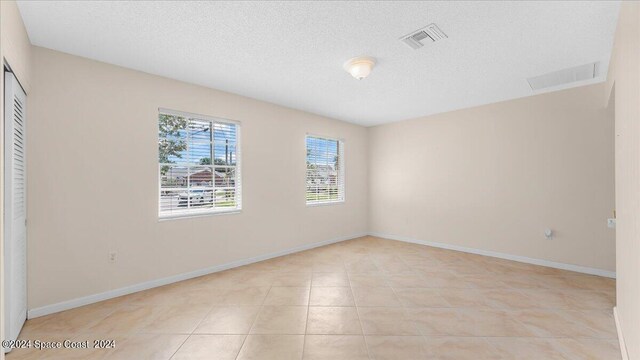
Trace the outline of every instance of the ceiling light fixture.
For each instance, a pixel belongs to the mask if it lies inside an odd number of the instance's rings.
[[[360,57],[353,58],[344,63],[344,69],[352,75],[355,79],[361,80],[367,77],[371,73],[372,69],[376,63],[374,58],[364,56]]]

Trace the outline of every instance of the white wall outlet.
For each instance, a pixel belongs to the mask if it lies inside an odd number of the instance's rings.
[[[110,252],[109,255],[109,262],[111,263],[115,263],[117,259],[117,253],[115,252]]]
[[[553,231],[550,229],[545,229],[544,234],[545,238],[548,239],[552,239],[553,235]]]
[[[617,228],[616,227],[616,219],[614,218],[611,218],[607,219],[607,227],[613,229]]]

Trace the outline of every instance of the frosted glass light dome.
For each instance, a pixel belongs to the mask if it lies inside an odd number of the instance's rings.
[[[349,60],[344,64],[344,69],[352,75],[355,79],[361,80],[367,77],[371,72],[375,64],[375,59],[368,57],[357,57]]]

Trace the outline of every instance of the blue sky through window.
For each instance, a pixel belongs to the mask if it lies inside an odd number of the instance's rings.
[[[321,165],[326,165],[335,166],[335,160],[338,153],[338,142],[339,141],[308,136],[306,139],[307,157],[308,164]]]
[[[235,125],[231,124],[213,123],[213,147],[211,141],[211,122],[194,121],[190,121],[189,129],[180,130],[178,136],[171,137],[175,140],[180,139],[187,142],[189,130],[190,140],[188,143],[188,149],[179,153],[180,157],[172,155],[167,158],[175,163],[195,165],[200,164],[201,160],[205,158],[212,159],[210,158],[218,159],[220,163],[224,162],[228,165],[235,165],[237,158],[237,129]]]

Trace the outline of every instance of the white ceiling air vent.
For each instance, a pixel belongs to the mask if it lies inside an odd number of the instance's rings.
[[[527,80],[532,90],[539,90],[547,88],[595,78],[598,74],[599,62],[596,62],[569,68],[529,78]]]
[[[449,37],[435,24],[430,24],[425,27],[415,31],[411,33],[400,38],[400,40],[412,48],[417,49],[423,46],[428,43],[432,43]]]

